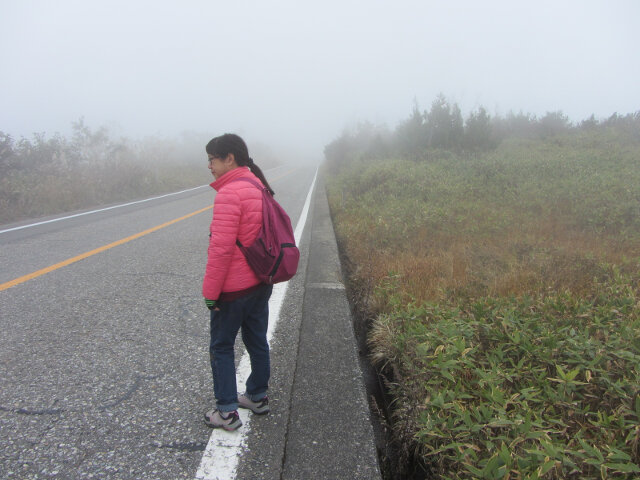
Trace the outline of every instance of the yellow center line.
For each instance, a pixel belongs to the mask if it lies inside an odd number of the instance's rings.
[[[41,276],[84,259],[112,248],[136,239],[203,212],[212,208],[212,205],[206,207],[181,217],[169,221],[138,233],[76,256],[50,266],[20,277],[10,281],[0,284],[0,292],[30,280]],[[278,180],[294,172],[297,168],[296,168],[279,176],[271,181]]]
[[[162,224],[143,231],[92,250],[68,259],[50,266],[7,282],[0,284],[0,291],[2,291],[30,280],[46,274],[84,259],[112,248],[123,244],[141,237],[183,220],[189,218],[212,208],[212,205],[206,207],[181,217],[169,221]]]

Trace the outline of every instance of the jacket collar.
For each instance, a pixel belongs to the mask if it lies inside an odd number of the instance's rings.
[[[218,191],[224,186],[230,182],[238,178],[248,176],[248,172],[250,175],[250,169],[245,166],[240,166],[227,172],[217,179],[212,183],[210,185],[214,190]]]

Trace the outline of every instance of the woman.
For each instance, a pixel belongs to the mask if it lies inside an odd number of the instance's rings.
[[[210,353],[216,407],[205,414],[205,423],[212,428],[223,428],[230,431],[239,428],[242,424],[237,412],[238,407],[250,409],[257,414],[265,414],[269,412],[267,392],[270,369],[269,346],[267,342],[268,312],[268,302],[273,286],[261,283],[249,266],[236,243],[237,239],[243,245],[251,245],[258,235],[262,224],[262,192],[248,181],[234,181],[244,176],[259,181],[273,193],[262,172],[249,156],[245,142],[236,134],[226,134],[212,139],[206,146],[209,162],[209,168],[216,180],[210,185],[218,192],[214,203],[207,262],[202,291],[211,314],[210,329],[211,334]],[[234,345],[238,330],[242,332],[242,338],[250,357],[251,373],[246,382],[246,392],[238,397],[235,372]]]

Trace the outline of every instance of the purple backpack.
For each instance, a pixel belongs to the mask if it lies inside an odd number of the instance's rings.
[[[243,253],[249,265],[257,276],[263,283],[272,284],[286,281],[292,278],[296,273],[300,255],[299,250],[295,244],[294,234],[289,216],[275,200],[265,186],[249,178],[241,177],[233,181],[246,181],[251,183],[262,191],[262,227],[254,243],[249,246],[244,246],[236,239],[236,243]]]

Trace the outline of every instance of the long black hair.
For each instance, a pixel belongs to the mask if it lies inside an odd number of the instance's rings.
[[[227,133],[214,138],[206,145],[206,152],[210,155],[216,158],[225,158],[231,153],[233,154],[237,165],[249,167],[251,171],[262,183],[273,196],[274,192],[268,183],[262,171],[253,161],[248,152],[248,147],[242,138],[235,134]]]

